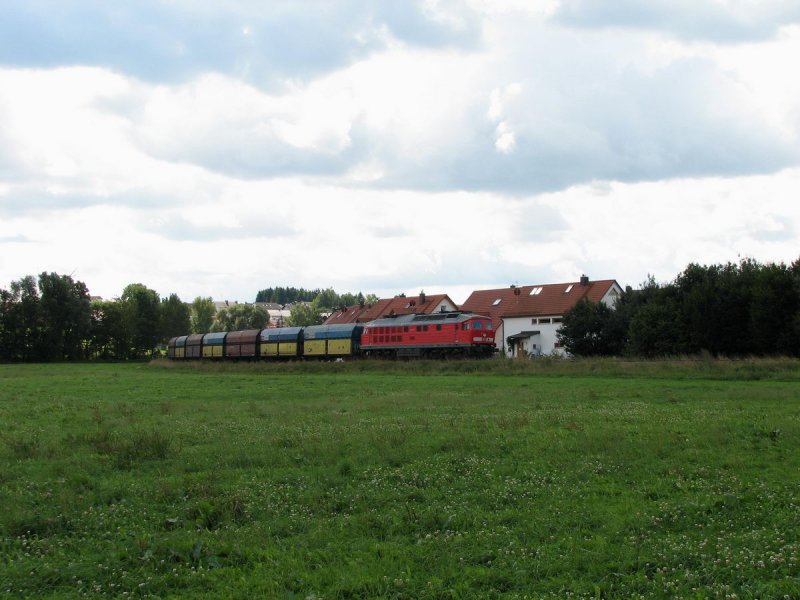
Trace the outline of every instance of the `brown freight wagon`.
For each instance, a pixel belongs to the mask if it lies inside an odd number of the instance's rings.
[[[185,352],[185,358],[198,359],[202,357],[202,343],[204,334],[192,334],[186,339]]]
[[[233,331],[228,333],[226,340],[225,358],[258,358],[260,355],[259,337],[261,332],[260,328],[255,330]]]

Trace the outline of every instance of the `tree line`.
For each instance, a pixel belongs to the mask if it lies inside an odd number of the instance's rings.
[[[70,276],[44,272],[37,277],[27,276],[11,283],[8,290],[0,288],[0,362],[33,362],[99,359],[124,360],[151,357],[173,337],[187,334],[264,328],[269,323],[270,315],[265,309],[254,304],[232,304],[217,311],[211,297],[197,297],[188,305],[175,294],[161,298],[157,292],[140,283],[127,285],[118,300],[92,300],[86,285]],[[338,294],[331,289],[317,290],[308,302],[295,302],[285,325],[305,326],[322,322],[322,315],[343,303],[353,304],[378,300],[372,295]],[[305,290],[294,288],[273,288],[277,290]]]
[[[365,295],[360,292],[356,294],[350,293],[337,294],[332,288],[308,290],[303,288],[287,287],[271,287],[260,290],[256,295],[255,302],[270,302],[285,305],[303,302],[314,302],[321,311],[334,309],[344,306],[373,303],[378,300],[377,296],[370,294]]]
[[[94,357],[117,359],[141,358],[149,355],[168,338],[186,332],[190,325],[189,308],[174,294],[162,299],[155,291],[138,282],[126,286],[118,301],[92,300],[85,284],[68,276],[44,272],[37,277],[27,276],[11,283],[8,289],[0,289],[0,361],[9,362],[82,360]]]
[[[740,357],[754,355],[777,355],[800,356],[800,258],[790,265],[770,263],[762,264],[750,258],[740,262],[706,266],[691,264],[672,281],[659,284],[651,277],[637,290],[627,289],[617,301],[613,310],[605,305],[582,301],[564,315],[559,337],[568,353],[580,356],[615,356],[660,357],[708,352],[714,356]]]

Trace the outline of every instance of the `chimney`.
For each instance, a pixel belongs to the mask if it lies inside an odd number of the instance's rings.
[[[585,286],[589,284],[589,278],[584,274],[583,274],[580,279],[580,284],[581,286]]]
[[[419,295],[419,304],[424,304],[426,301],[426,296],[424,292],[425,291],[421,291]]]

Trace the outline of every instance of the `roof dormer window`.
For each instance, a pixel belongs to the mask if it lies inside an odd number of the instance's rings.
[[[569,293],[573,288],[573,284],[569,284],[564,293]]]
[[[538,295],[541,293],[543,288],[540,285],[539,287],[535,287],[531,290],[529,295],[533,296]]]
[[[493,301],[492,306],[497,306],[501,303],[502,299],[500,298],[497,299]]]

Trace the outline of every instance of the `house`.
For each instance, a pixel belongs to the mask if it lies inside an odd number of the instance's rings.
[[[565,313],[584,298],[594,302],[602,302],[612,307],[623,290],[615,280],[590,281],[584,274],[579,281],[553,284],[535,285],[476,291],[472,293],[462,306],[461,310],[491,316],[496,332],[497,347],[509,356],[534,356],[550,354],[565,354],[557,339],[557,333]]]
[[[282,305],[277,303],[267,302],[256,302],[252,304],[264,310],[267,314],[269,318],[265,325],[267,327],[280,327],[284,326],[290,314],[291,305]],[[241,303],[235,300],[223,300],[221,301],[213,301],[215,309],[215,314],[224,309],[228,309],[240,305],[249,305],[252,303]]]
[[[266,311],[269,316],[267,327],[285,327],[291,312],[291,305],[282,305],[278,303],[270,302],[256,302],[255,305]]]
[[[411,298],[402,295],[387,299],[381,299],[372,304],[354,305],[334,310],[325,322],[326,325],[335,324],[360,323],[368,322],[384,316],[410,314],[431,314],[437,312],[458,310],[458,306],[446,294],[430,295],[420,292],[419,296]]]
[[[220,301],[213,301],[215,309],[215,313],[217,313],[221,310],[226,309],[239,304],[238,301],[232,300],[234,301],[225,300]]]

